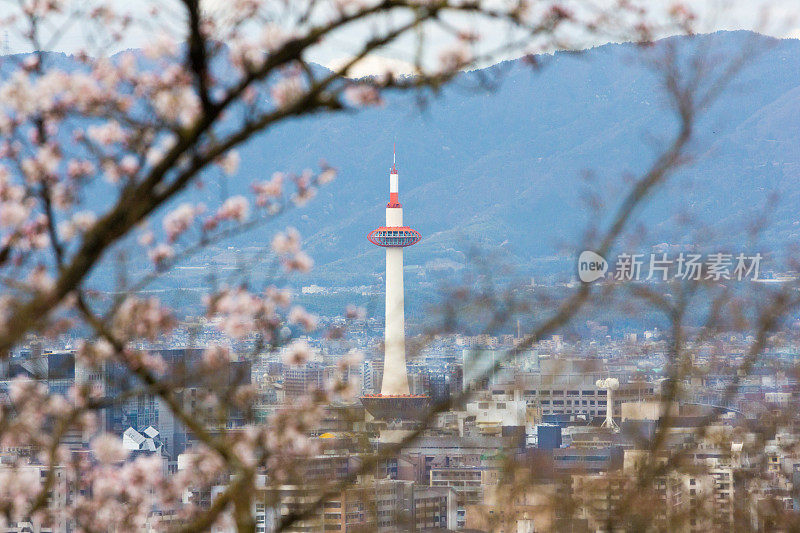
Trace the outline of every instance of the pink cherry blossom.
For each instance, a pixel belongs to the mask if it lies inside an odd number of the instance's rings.
[[[76,358],[88,365],[93,367],[97,367],[101,364],[111,359],[115,352],[113,345],[105,338],[101,338],[93,342],[87,341],[81,341],[76,352]]]
[[[300,366],[309,361],[312,355],[312,350],[306,341],[302,340],[295,340],[283,350],[282,357],[284,363],[291,366]]]
[[[231,176],[237,173],[241,160],[241,159],[237,151],[231,150],[227,152],[216,161],[218,165],[222,168],[226,175]]]
[[[292,227],[288,227],[285,232],[280,232],[276,233],[272,240],[271,245],[272,250],[277,254],[293,254],[300,251],[300,235],[297,229]]]
[[[131,154],[127,154],[120,160],[119,167],[120,174],[130,177],[134,175],[138,171],[139,167],[139,163],[137,157]]]
[[[269,286],[265,291],[265,296],[268,301],[272,302],[272,304],[278,307],[287,307],[291,304],[292,298],[290,289],[280,289],[274,286]]]
[[[174,320],[168,310],[155,298],[141,299],[130,295],[120,306],[115,316],[114,326],[117,332],[124,337],[133,338],[143,338],[151,340],[157,339],[160,335],[169,331],[174,325]]]
[[[362,84],[349,86],[345,91],[345,96],[350,104],[357,107],[374,106],[382,106],[384,102],[379,91],[374,86]]]
[[[439,61],[442,71],[446,73],[452,73],[461,70],[473,61],[473,54],[463,41],[449,48],[442,50],[439,55]]]
[[[356,306],[351,304],[346,307],[345,312],[345,318],[352,320],[363,320],[366,315],[366,310],[362,307]]]
[[[123,446],[121,438],[111,434],[105,433],[94,438],[91,442],[91,449],[96,459],[102,464],[108,464],[121,462],[127,457],[128,453]]]
[[[321,185],[325,185],[331,183],[336,177],[337,173],[336,169],[330,168],[326,168],[321,172],[320,172],[317,178],[317,183]]]
[[[247,200],[244,196],[238,195],[227,199],[219,209],[217,213],[217,217],[223,220],[235,220],[239,222],[244,222],[247,220],[249,212],[249,204]]]
[[[195,219],[195,215],[196,211],[195,207],[188,203],[183,203],[165,216],[163,220],[163,226],[168,238],[170,242],[174,241],[191,227]]]
[[[90,211],[80,211],[82,212],[75,213],[72,218],[72,221],[79,231],[85,232],[91,229],[94,225],[96,223],[97,217],[94,212]]]
[[[160,265],[174,257],[175,253],[172,247],[166,244],[158,244],[147,253],[153,263],[157,265]]]
[[[20,202],[16,201],[6,201],[4,202],[0,202],[0,226],[7,227],[14,227],[19,225],[26,220],[30,212],[28,208]]]
[[[298,305],[293,307],[290,311],[288,317],[289,322],[302,326],[306,331],[310,331],[316,328],[317,324],[317,317],[314,315],[307,312],[303,307]]]
[[[139,235],[138,240],[139,244],[144,247],[148,247],[152,245],[155,239],[154,235],[152,231],[145,231]]]
[[[216,344],[215,344],[205,349],[203,353],[203,363],[204,367],[210,370],[215,371],[225,367],[223,366],[231,361],[231,356],[230,351],[226,348]]]
[[[297,75],[291,74],[280,79],[271,89],[271,93],[272,99],[275,105],[280,108],[287,107],[295,102],[302,96],[304,89],[303,84]]]
[[[31,287],[40,292],[50,292],[54,287],[54,281],[44,265],[39,265],[33,269],[28,277],[28,282]]]
[[[89,138],[98,143],[107,146],[116,143],[120,143],[125,141],[127,136],[123,129],[117,121],[112,120],[100,125],[90,126],[87,131],[87,134]]]
[[[361,350],[355,349],[351,349],[341,358],[340,363],[343,368],[349,368],[354,367],[362,363],[364,359],[364,354]]]
[[[173,37],[165,33],[161,33],[154,39],[150,40],[144,50],[147,57],[151,59],[157,59],[166,56],[175,55],[177,49],[177,45]]]
[[[87,232],[93,227],[96,222],[96,215],[90,211],[81,211],[73,215],[71,219],[63,221],[58,225],[59,235],[63,240],[68,241],[72,240],[78,235]]]
[[[252,185],[253,190],[257,196],[256,202],[258,206],[264,207],[272,200],[281,196],[283,189],[284,174],[280,172],[275,172],[269,181],[257,182]]]
[[[291,271],[306,272],[310,271],[314,264],[313,260],[309,255],[301,251],[282,261],[287,271]]]

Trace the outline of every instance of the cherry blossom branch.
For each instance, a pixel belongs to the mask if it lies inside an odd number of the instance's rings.
[[[196,418],[185,412],[173,395],[173,390],[168,383],[160,380],[142,365],[130,365],[125,366],[140,379],[152,392],[156,394],[165,402],[176,417],[200,440],[214,450],[231,465],[238,469],[243,469],[239,459],[225,446],[210,434]],[[82,297],[78,295],[76,305],[87,321],[95,330],[97,334],[109,342],[114,348],[117,355],[123,354],[126,349],[125,343],[118,339],[100,319],[95,316]],[[125,358],[119,357],[125,363]]]

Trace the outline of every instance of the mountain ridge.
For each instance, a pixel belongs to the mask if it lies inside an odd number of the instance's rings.
[[[589,190],[598,193],[612,211],[630,176],[643,172],[674,132],[677,124],[646,58],[673,47],[685,63],[693,50],[702,48],[726,58],[757,48],[733,85],[724,91],[696,126],[698,161],[665,184],[635,220],[653,231],[643,246],[695,243],[698,233],[683,230],[678,221],[689,212],[705,227],[734,228],[778,190],[782,201],[772,212],[776,225],[766,234],[764,243],[779,247],[798,238],[800,150],[793,135],[800,127],[800,40],[774,38],[741,31],[662,39],[646,47],[628,43],[603,45],[580,52],[558,52],[539,58],[541,68],[534,70],[524,60],[512,60],[461,75],[420,110],[412,94],[388,92],[385,107],[365,109],[355,114],[322,115],[291,120],[255,137],[240,149],[242,162],[239,173],[221,186],[216,177],[207,177],[205,188],[187,192],[188,198],[205,201],[212,207],[226,195],[247,194],[251,183],[277,172],[316,168],[321,158],[339,169],[339,178],[323,188],[308,205],[229,242],[233,248],[268,248],[272,232],[291,224],[299,229],[317,267],[294,281],[299,284],[345,285],[378,284],[383,272],[382,251],[367,242],[366,233],[383,224],[392,145],[397,142],[401,197],[407,223],[422,233],[423,240],[406,252],[406,265],[422,281],[444,270],[456,274],[477,248],[516,268],[521,274],[568,279],[574,274],[570,261],[578,254],[585,228],[606,223],[608,215],[595,219],[582,199]],[[202,284],[204,273],[193,278],[184,272],[162,283],[174,287]],[[722,246],[741,246],[745,242],[730,228],[717,242]],[[479,75],[499,80],[492,91],[474,91]],[[202,254],[190,264],[211,264],[224,247]],[[270,270],[263,262],[252,273],[257,278]]]
[[[676,121],[659,103],[652,73],[625,55],[637,46],[608,44],[581,54],[554,55],[543,70],[526,79],[518,64],[511,62],[511,71],[497,92],[485,95],[479,103],[475,97],[454,97],[451,92],[431,104],[427,131],[421,131],[419,120],[395,112],[367,110],[368,120],[357,119],[368,140],[361,153],[378,152],[377,139],[389,137],[368,114],[392,116],[382,122],[396,125],[401,166],[401,198],[406,208],[406,220],[423,232],[423,241],[407,254],[409,264],[423,264],[434,259],[463,260],[466,242],[497,249],[504,244],[517,263],[561,252],[563,244],[576,242],[589,222],[571,183],[579,183],[582,172],[594,170],[601,188],[620,187],[620,175],[641,172],[657,153],[645,135],[666,139]],[[722,32],[693,38],[731,49],[730,54],[753,38],[768,48],[746,68],[736,86],[724,92],[708,117],[700,121],[699,145],[721,143],[731,134],[731,125],[741,125],[799,85],[800,42],[759,36],[746,32]],[[325,231],[317,233],[310,223],[301,228],[321,266],[351,271],[356,259],[335,257],[338,249],[326,246],[332,224],[341,235],[359,235],[368,231],[367,218],[376,226],[382,222],[383,165],[346,162],[343,180],[359,173],[372,172],[372,178],[357,177],[358,188],[371,184],[374,199],[367,203],[360,196],[350,201],[361,208],[338,216],[336,208]],[[704,197],[725,172],[709,161],[709,150],[696,166],[678,176],[662,193],[666,196],[686,193],[688,202],[659,200],[645,214],[643,221],[657,225],[693,204],[731,203],[741,216],[743,206],[718,192]],[[381,260],[366,244],[344,238],[360,259]],[[418,145],[437,145],[437,165],[426,165],[430,159]],[[302,149],[324,151],[319,134],[309,133],[311,140]],[[347,125],[320,124],[320,130],[344,135]],[[652,46],[691,42],[691,38],[673,37]],[[687,180],[693,182],[694,195],[680,189]],[[526,237],[525,224],[538,231],[534,239]],[[510,106],[519,111],[516,117],[502,111]],[[359,146],[359,135],[351,130],[348,136]],[[756,154],[742,153],[743,166]],[[773,65],[777,60],[792,62],[782,68]],[[467,129],[476,133],[473,139],[463,134]],[[332,199],[321,192],[320,203]],[[455,209],[453,203],[464,204],[464,210]],[[786,185],[783,175],[776,185]],[[751,91],[742,99],[740,90]],[[309,219],[319,221],[316,211]],[[712,219],[720,209],[711,209]],[[430,168],[422,180],[417,177]],[[554,224],[565,231],[553,231]],[[715,123],[723,123],[719,132]],[[327,157],[335,165],[339,160]]]

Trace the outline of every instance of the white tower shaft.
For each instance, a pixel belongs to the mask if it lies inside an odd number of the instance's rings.
[[[386,247],[386,254],[385,325],[385,343],[384,369],[381,392],[382,395],[409,395],[410,391],[408,383],[405,353],[404,318],[403,247]],[[399,227],[403,225],[403,216],[402,207],[386,207],[386,227]],[[397,193],[397,174],[393,173],[390,178],[391,186],[391,192]]]

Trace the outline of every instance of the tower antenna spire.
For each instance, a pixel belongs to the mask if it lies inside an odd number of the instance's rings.
[[[393,160],[392,173],[396,173],[396,143],[393,143]]]

